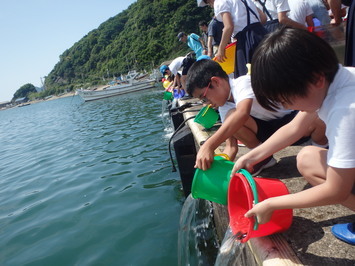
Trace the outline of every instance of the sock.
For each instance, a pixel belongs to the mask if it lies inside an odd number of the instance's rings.
[[[310,143],[314,146],[327,149],[329,146],[329,144],[328,143],[324,144],[325,145],[319,144],[317,143],[312,140],[312,143]]]

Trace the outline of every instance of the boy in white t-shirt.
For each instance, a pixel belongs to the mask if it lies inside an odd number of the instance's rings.
[[[255,49],[267,33],[266,29],[263,27],[262,22],[266,21],[265,15],[257,8],[252,0],[197,0],[198,6],[203,7],[207,5],[213,8],[215,16],[218,21],[223,22],[224,26],[218,50],[215,56],[218,62],[224,62],[226,59],[225,48],[230,43],[232,38],[237,39],[235,58],[234,75],[235,78],[246,74],[247,72],[246,64],[250,63]]]
[[[169,65],[170,66],[164,65],[160,66],[160,70],[163,76],[167,75],[173,77],[173,81],[169,87],[168,90],[177,90],[177,94],[180,95],[185,95],[185,82],[187,73],[192,64],[196,61],[189,53],[187,56],[183,57],[178,57],[173,60]],[[181,72],[179,73],[180,68]]]
[[[288,3],[290,7],[290,11],[288,14],[289,18],[299,23],[308,27],[314,27],[313,16],[313,11],[310,5],[307,1],[308,0],[288,0]]]
[[[264,25],[268,32],[272,32],[277,29],[280,25],[285,26],[296,28],[307,29],[304,22],[299,22],[288,16],[288,12],[292,11],[290,4],[288,0],[253,0],[256,4],[266,15],[267,21]],[[295,0],[300,1],[302,0]]]
[[[202,99],[216,107],[220,108],[223,124],[201,147],[197,155],[195,167],[205,170],[209,168],[213,160],[215,150],[220,144],[229,139],[231,143],[236,143],[231,138],[237,139],[241,141],[249,148],[254,148],[274,133],[277,129],[291,121],[296,115],[298,111],[286,110],[281,107],[276,111],[269,111],[262,107],[256,100],[250,84],[250,75],[245,75],[235,79],[230,79],[217,62],[210,60],[200,60],[193,64],[188,73],[186,81],[187,88],[187,92],[194,97]],[[260,164],[254,168],[253,174],[255,175],[263,169],[272,166],[277,162],[271,155]],[[325,130],[317,130],[313,124],[303,136],[306,136],[319,134],[323,139]],[[226,147],[230,152],[223,151],[233,160],[237,152],[237,145],[233,147]],[[229,112],[226,118],[224,114]]]
[[[294,194],[270,198],[257,204],[244,215],[247,217],[256,216],[261,224],[268,222],[274,210],[283,209],[305,208],[336,204],[341,204],[355,211],[355,68],[345,68],[338,64],[338,60],[334,51],[327,42],[313,34],[303,30],[284,28],[269,35],[260,45],[253,58],[251,69],[251,82],[256,97],[261,105],[270,110],[277,107],[276,103],[280,103],[286,107],[301,111],[296,118],[273,134],[269,139],[259,146],[239,159],[234,166],[233,172],[241,168],[252,169],[254,165],[276,152],[289,145],[303,134],[318,116],[323,120],[326,126],[326,133],[329,143],[329,150],[312,146],[308,146],[302,149],[297,157],[297,166],[299,171],[313,187]],[[350,244],[355,245],[355,221],[351,223],[334,225],[332,231],[336,237]]]

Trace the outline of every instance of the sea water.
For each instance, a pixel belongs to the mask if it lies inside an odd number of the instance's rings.
[[[238,261],[242,254],[244,247],[245,249],[245,244],[240,242],[238,238],[239,237],[238,235],[234,235],[232,231],[230,226],[226,229],[225,235],[220,248],[219,249],[215,264],[215,266],[239,265],[252,265],[250,264],[244,264],[245,261],[240,261],[243,263],[239,264],[238,265]]]
[[[212,203],[202,199],[194,199],[190,194],[186,199],[180,215],[180,223],[178,239],[178,265],[181,266],[192,265],[190,266],[198,265],[203,266],[214,265],[216,258],[219,246],[218,240],[213,220]]]
[[[167,148],[168,140],[161,118],[162,91],[154,89],[143,92],[129,94],[85,103],[77,96],[38,103],[27,106],[0,111],[0,265],[177,265],[178,259],[177,251],[179,219],[184,199],[178,174],[172,172]]]

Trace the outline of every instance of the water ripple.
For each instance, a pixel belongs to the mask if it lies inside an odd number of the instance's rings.
[[[171,172],[163,123],[159,117],[161,109],[161,91],[152,91],[104,99],[83,104],[78,97],[73,97],[40,103],[23,108],[16,108],[0,112],[0,137],[1,141],[0,166],[2,177],[0,181],[0,237],[0,265],[96,265],[101,263],[107,265],[146,265],[149,260],[156,265],[176,265],[177,259],[177,227],[181,205],[180,181],[176,173]]]

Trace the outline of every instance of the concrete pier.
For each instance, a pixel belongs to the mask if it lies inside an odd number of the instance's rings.
[[[337,239],[332,235],[331,230],[332,225],[339,223],[355,222],[355,213],[339,204],[332,206],[328,206],[294,210],[294,215],[293,222],[289,230],[285,232],[276,234],[270,236],[250,239],[247,243],[250,251],[253,255],[258,265],[355,265],[355,246],[347,244]],[[291,146],[275,154],[274,156],[278,164],[261,172],[260,177],[277,178],[284,182],[291,193],[294,193],[309,188],[310,186],[299,173],[296,167],[296,155],[303,146]],[[229,223],[228,211],[226,206],[214,203],[213,205],[216,228],[221,242]],[[212,129],[206,130],[191,119],[186,122],[191,130],[194,137],[197,150],[199,149],[201,142],[206,140],[210,136],[217,130],[220,124],[216,124]],[[184,118],[186,119],[197,114],[201,106],[196,106],[188,109],[184,114]],[[248,148],[240,147],[237,158],[242,155],[248,152]],[[190,99],[185,101],[179,100],[180,106],[188,102],[197,102],[197,99]],[[215,151],[220,154],[223,150],[223,144]]]

